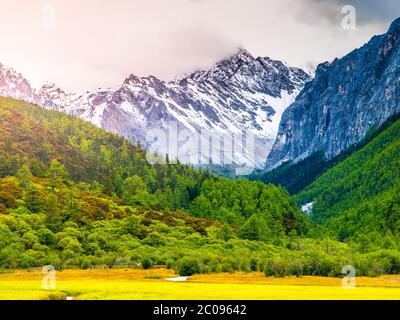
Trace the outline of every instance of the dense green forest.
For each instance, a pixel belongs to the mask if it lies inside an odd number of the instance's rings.
[[[326,160],[323,152],[318,152],[297,163],[285,163],[278,167],[268,172],[257,171],[249,176],[249,180],[257,181],[261,181],[265,183],[269,183],[282,186],[292,194],[297,194],[314,181],[319,176],[327,170],[330,165]]]
[[[347,243],[337,241],[335,233],[316,226],[315,221],[339,216],[329,205],[319,204],[318,197],[324,182],[317,183],[298,197],[299,201],[316,200],[315,216],[309,219],[301,213],[295,199],[282,187],[245,180],[231,180],[183,165],[148,165],[144,151],[120,137],[97,128],[76,118],[11,99],[0,98],[0,268],[29,268],[51,264],[59,268],[88,268],[96,266],[133,266],[145,268],[161,265],[176,269],[180,274],[241,271],[263,271],[267,275],[311,274],[338,276],[344,265],[351,264],[356,266],[358,274],[400,273],[399,230],[392,227],[377,230],[377,240],[367,245],[365,239],[342,237]],[[399,193],[394,188],[398,184],[389,173],[380,183],[385,191],[381,202],[397,211],[390,199]],[[390,148],[384,147],[390,142],[378,144],[374,141],[376,149],[380,144],[385,157],[375,161],[389,163],[392,170],[398,156],[394,145]],[[351,205],[346,206],[349,200],[342,200],[343,204],[334,210],[348,210],[347,216],[359,215]],[[378,188],[365,196],[365,206],[383,189]],[[399,221],[396,216],[381,210],[390,223]],[[367,163],[376,155],[372,152],[358,160]],[[359,227],[354,222],[346,231]],[[392,127],[382,135],[391,135]],[[353,200],[360,202],[356,192]],[[320,212],[318,208],[322,210],[319,220],[315,218]],[[346,223],[337,221],[342,227]]]
[[[300,204],[314,202],[313,212],[310,218],[314,224],[319,224],[317,235],[322,232],[323,234],[330,233],[339,240],[357,239],[367,247],[383,240],[388,242],[397,241],[400,230],[400,119],[381,133],[365,146],[342,162],[325,173],[303,191],[296,196]]]

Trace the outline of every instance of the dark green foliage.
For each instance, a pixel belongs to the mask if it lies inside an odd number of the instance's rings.
[[[199,261],[195,258],[185,257],[183,258],[177,262],[177,271],[179,275],[184,276],[191,276],[191,275],[200,273],[200,268]]]
[[[400,120],[380,135],[365,147],[332,169],[322,176],[309,187],[297,196],[299,201],[303,203],[315,200],[316,204],[315,208],[316,218],[321,219],[325,219],[336,215],[340,212],[351,208],[360,204],[363,200],[368,200],[384,191],[395,187],[399,185],[400,173]]]
[[[225,240],[223,241],[228,241],[232,239],[234,236],[234,234],[232,229],[226,222],[221,229],[220,228],[217,234],[218,239]]]
[[[205,180],[202,186],[200,196],[193,201],[189,210],[194,216],[204,216],[219,220],[234,226],[239,227],[243,226],[249,218],[255,214],[259,217],[259,222],[265,230],[263,239],[267,239],[266,235],[269,231],[270,238],[284,235],[289,233],[294,229],[300,234],[304,234],[306,230],[306,222],[304,217],[296,207],[294,202],[283,188],[276,187],[272,185],[266,185],[260,182],[252,182],[244,179],[234,180],[223,179],[215,180]]]
[[[271,183],[277,185],[281,185],[287,189],[292,194],[296,194],[302,190],[311,183],[332,165],[325,159],[323,152],[318,152],[303,160],[295,164],[291,163],[286,163],[271,171],[266,173],[256,173],[248,177],[251,180],[260,180],[266,183]]]
[[[400,121],[397,121],[363,148],[333,168],[328,171],[297,196],[299,203],[315,202],[312,217],[314,222],[325,225],[322,227],[314,228],[313,235],[318,236],[325,233],[331,234],[341,241],[355,240],[364,243],[362,251],[367,251],[369,247],[382,246],[382,237],[390,232],[392,241],[396,241],[400,232],[399,196],[400,192]],[[360,239],[367,236],[372,245],[365,245],[366,241]]]
[[[253,214],[240,229],[239,236],[244,239],[256,241],[260,241],[268,239],[268,234],[271,233],[267,229],[264,222],[262,218],[256,214]]]

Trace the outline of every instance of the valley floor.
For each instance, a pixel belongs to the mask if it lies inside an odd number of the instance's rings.
[[[188,300],[203,299],[215,300],[220,299],[237,300],[327,300],[336,299],[340,300],[353,299],[361,300],[378,299],[400,299],[400,276],[387,276],[376,278],[357,277],[357,287],[353,289],[342,289],[342,280],[337,278],[312,277],[266,278],[262,273],[242,273],[192,276],[185,282],[171,282],[164,279],[177,276],[171,271],[163,269],[143,270],[122,269],[112,270],[74,270],[56,271],[56,290],[43,290],[42,283],[43,276],[40,271],[18,271],[0,274],[0,300],[22,300],[45,299],[70,296],[78,300],[112,300],[116,299],[127,300],[145,300],[149,299],[160,300]]]

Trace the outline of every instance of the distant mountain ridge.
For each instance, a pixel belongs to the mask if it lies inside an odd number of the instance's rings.
[[[4,68],[0,73],[0,95],[16,98],[35,103],[48,109],[64,112],[81,118],[107,130],[117,133],[132,141],[138,142],[146,148],[151,148],[147,139],[148,131],[158,129],[167,130],[171,122],[176,122],[178,129],[186,129],[193,133],[203,130],[211,130],[225,136],[247,132],[255,136],[254,150],[245,146],[242,154],[232,154],[230,160],[236,164],[252,167],[263,167],[267,155],[272,146],[276,136],[280,119],[285,108],[291,104],[310,78],[302,69],[287,66],[283,63],[269,58],[255,58],[244,49],[240,49],[236,54],[217,63],[209,70],[195,72],[176,81],[166,82],[152,76],[145,77],[129,76],[120,87],[96,90],[82,94],[67,93],[54,84],[47,84],[37,91],[33,90],[26,79],[12,70]],[[190,146],[195,150],[197,146]]]
[[[278,135],[272,150],[267,159],[266,166],[267,171],[271,170],[284,163],[292,162],[296,163],[318,152],[323,152],[328,161],[353,145],[361,141],[372,128],[380,126],[387,119],[400,111],[400,19],[396,19],[392,24],[387,33],[382,35],[373,37],[367,44],[340,59],[336,59],[331,63],[324,63],[318,66],[315,78],[305,86],[304,90],[297,96],[296,100],[283,114],[279,129]]]

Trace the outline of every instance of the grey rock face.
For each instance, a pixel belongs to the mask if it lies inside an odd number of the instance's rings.
[[[272,150],[267,159],[266,169],[270,170],[288,161],[296,162],[318,151],[323,151],[327,159],[331,159],[352,145],[361,141],[372,127],[381,125],[387,118],[400,111],[400,19],[396,19],[386,34],[372,38],[366,45],[352,52],[341,59],[337,59],[330,63],[321,64],[317,69],[315,79],[307,84],[296,100],[283,114],[276,140]]]

